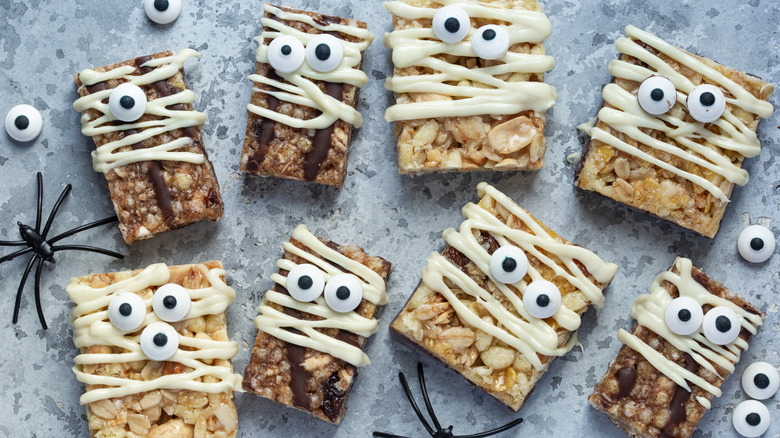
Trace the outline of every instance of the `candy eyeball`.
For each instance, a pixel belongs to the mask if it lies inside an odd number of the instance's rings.
[[[668,328],[676,334],[684,336],[690,335],[696,332],[701,326],[704,316],[701,305],[694,299],[690,297],[678,297],[671,301],[667,306],[665,312],[665,321]]]
[[[358,278],[351,274],[339,274],[334,276],[327,282],[324,292],[325,301],[332,310],[341,313],[350,312],[357,308],[361,303],[363,296],[362,284]]]
[[[746,368],[742,376],[741,383],[743,389],[748,396],[754,399],[761,400],[769,399],[777,392],[780,387],[780,376],[776,368],[767,362],[755,362]]]
[[[762,263],[769,259],[775,250],[776,240],[772,231],[765,227],[760,225],[752,225],[745,228],[739,235],[737,245],[738,251],[743,258],[749,262],[754,263]]]
[[[491,256],[490,261],[490,269],[493,276],[498,281],[505,284],[514,284],[523,279],[527,272],[529,265],[528,260],[524,252],[518,247],[511,245],[505,245],[496,250]]]
[[[144,9],[149,19],[158,24],[167,24],[176,20],[180,14],[182,6],[181,0],[144,0]]]
[[[286,288],[290,295],[296,300],[302,302],[312,302],[322,295],[325,284],[324,276],[321,270],[312,264],[300,264],[290,270],[286,279]]]
[[[495,25],[485,25],[478,29],[471,39],[472,46],[477,56],[483,59],[490,60],[494,60],[503,57],[508,51],[510,44],[509,34],[503,27]]]
[[[725,97],[722,92],[718,87],[708,84],[702,84],[693,89],[689,95],[687,101],[688,113],[696,120],[703,123],[710,123],[719,119],[725,111],[726,101]]]
[[[305,54],[307,62],[313,69],[319,72],[326,73],[335,70],[341,63],[343,59],[343,48],[341,40],[331,35],[325,34],[321,34],[312,38],[307,45]]]
[[[156,361],[164,361],[170,359],[177,351],[179,344],[179,335],[176,331],[170,324],[163,322],[155,322],[148,325],[142,332],[140,338],[140,345],[143,352],[149,359]]]
[[[738,404],[733,411],[733,424],[736,431],[741,435],[745,437],[752,438],[759,437],[767,431],[770,425],[770,413],[767,407],[763,403],[753,400],[747,400]]]
[[[146,109],[147,103],[146,93],[139,87],[129,83],[123,83],[112,90],[109,99],[109,110],[116,119],[126,122],[132,122],[137,120],[142,117]]]
[[[153,296],[152,303],[154,312],[161,320],[169,322],[177,322],[183,320],[189,312],[191,305],[191,297],[184,287],[173,283],[163,285],[156,290]]]
[[[549,318],[557,312],[561,305],[561,295],[559,289],[551,282],[544,280],[537,280],[528,285],[525,290],[523,296],[523,303],[526,309],[533,317],[541,319]]]
[[[433,21],[433,31],[437,38],[443,42],[452,44],[462,41],[468,34],[471,27],[470,18],[464,9],[450,4],[439,9],[434,16]]]
[[[639,103],[643,110],[652,115],[659,115],[667,113],[676,103],[677,96],[677,92],[673,83],[665,77],[659,76],[651,76],[643,81],[639,88],[637,96]]]
[[[710,309],[704,316],[702,326],[703,333],[708,340],[714,344],[719,345],[726,345],[735,341],[739,335],[741,328],[739,316],[734,311],[727,307],[720,306]]]
[[[268,58],[271,65],[277,72],[284,73],[291,73],[299,69],[305,59],[306,51],[302,43],[295,37],[288,35],[282,35],[273,39],[269,45],[268,50]]]
[[[5,121],[5,127],[9,136],[15,140],[21,142],[28,142],[33,140],[41,133],[43,124],[42,117],[39,111],[32,106],[26,104],[22,104],[14,107],[8,112]]]
[[[132,332],[138,329],[143,323],[146,317],[147,311],[144,300],[139,296],[133,293],[125,292],[121,292],[113,297],[110,302],[108,308],[108,314],[110,322],[119,330],[125,332]]]

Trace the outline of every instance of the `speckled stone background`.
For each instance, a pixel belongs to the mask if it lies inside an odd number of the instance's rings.
[[[780,5],[773,0],[715,1],[544,0],[543,5],[554,26],[546,47],[558,64],[546,79],[558,89],[559,101],[549,113],[547,166],[538,173],[475,173],[414,178],[398,175],[392,127],[383,121],[383,112],[392,100],[382,81],[390,73],[389,52],[382,46],[382,34],[391,28],[390,18],[378,0],[283,0],[281,4],[366,20],[377,38],[365,54],[364,67],[371,80],[362,90],[359,108],[366,121],[355,137],[346,185],[340,190],[296,182],[246,177],[237,172],[251,86],[247,77],[254,69],[255,37],[260,31],[261,1],[185,0],[181,17],[171,25],[155,25],[146,18],[140,0],[0,0],[0,116],[16,104],[31,103],[43,113],[44,133],[32,144],[18,144],[0,132],[0,239],[17,239],[16,221],[34,222],[35,171],[45,171],[46,211],[67,182],[75,185],[55,223],[54,233],[113,214],[105,182],[91,167],[92,140],[80,134],[79,115],[71,106],[77,95],[72,75],[78,71],[168,49],[197,48],[204,58],[186,63],[188,85],[197,93],[195,107],[208,114],[203,136],[221,184],[226,216],[219,224],[201,223],[127,248],[116,228],[109,226],[69,239],[115,249],[128,255],[122,262],[87,253],[60,254],[57,265],[45,266],[42,296],[50,330],[41,331],[35,314],[32,281],[25,291],[19,325],[11,325],[13,297],[26,261],[18,259],[0,266],[0,435],[12,437],[88,436],[85,409],[77,402],[84,389],[70,371],[76,353],[67,319],[71,305],[63,289],[71,276],[141,267],[160,261],[173,264],[222,259],[239,297],[229,310],[229,335],[242,346],[233,364],[239,374],[245,368],[256,331],[252,322],[283,242],[297,223],[305,222],[316,233],[336,241],[355,243],[395,263],[388,291],[390,301],[366,350],[374,363],[361,371],[348,403],[349,412],[339,428],[252,395],[237,394],[241,437],[288,437],[321,436],[368,437],[373,429],[415,437],[426,436],[403,396],[397,375],[400,370],[412,375],[420,355],[390,339],[387,328],[416,285],[427,253],[442,248],[441,231],[461,223],[460,206],[476,199],[475,185],[483,179],[495,184],[561,234],[620,266],[601,314],[587,313],[580,334],[584,352],[577,349],[553,363],[520,413],[515,415],[434,362],[424,359],[432,401],[444,425],[455,424],[456,434],[478,433],[522,415],[526,422],[501,436],[588,437],[624,437],[603,415],[588,407],[586,398],[620,347],[616,330],[631,327],[630,307],[634,297],[647,291],[654,277],[669,266],[678,253],[689,257],[711,275],[767,312],[766,322],[694,437],[734,436],[730,412],[744,397],[738,377],[747,364],[759,359],[779,365],[778,254],[763,265],[750,265],[737,256],[736,239],[745,219],[771,218],[773,232],[780,232],[780,162],[776,161],[780,136],[778,116],[761,123],[759,134],[764,147],[760,156],[745,162],[752,178],[746,187],[737,188],[717,239],[703,238],[573,187],[573,168],[564,158],[582,147],[575,126],[595,114],[602,86],[609,80],[606,64],[616,56],[614,42],[626,24],[635,24],[685,48],[773,81],[780,79],[778,60]],[[775,422],[767,436],[780,436],[780,403],[776,397],[768,402]]]

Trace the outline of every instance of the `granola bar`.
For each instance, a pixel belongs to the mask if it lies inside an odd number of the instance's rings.
[[[263,32],[258,37],[255,74],[249,76],[254,85],[249,111],[245,141],[240,162],[240,169],[251,174],[315,182],[341,188],[345,178],[353,129],[362,126],[362,118],[355,108],[358,101],[359,88],[367,83],[368,77],[361,71],[362,53],[374,40],[365,22],[264,4]]]
[[[745,185],[749,175],[741,168],[743,160],[760,154],[760,143],[755,134],[760,119],[772,115],[772,105],[767,102],[774,90],[774,86],[760,79],[675,47],[657,37],[629,25],[626,36],[616,42],[621,57],[609,65],[613,80],[603,91],[604,102],[593,125],[584,128],[591,138],[584,148],[576,173],[576,185],[583,189],[596,192],[625,204],[650,213],[708,237],[716,236],[735,184]]]
[[[176,54],[170,51],[137,58],[108,66],[84,70],[74,76],[81,98],[74,103],[74,108],[82,113],[82,133],[93,138],[96,148],[92,154],[94,170],[105,174],[111,198],[118,216],[123,239],[129,244],[206,219],[217,222],[223,215],[223,205],[216,176],[203,144],[200,130],[205,119],[205,114],[195,111],[192,104],[194,96],[185,83],[183,65],[188,57],[201,57],[195,50],[185,49]]]
[[[87,387],[79,402],[86,405],[90,436],[103,438],[132,436],[149,437],[235,437],[238,429],[237,413],[233,400],[233,390],[240,390],[241,375],[233,374],[231,359],[238,351],[238,345],[227,337],[225,309],[235,298],[235,291],[226,285],[221,262],[212,261],[199,264],[175,266],[156,264],[141,270],[90,275],[72,279],[66,291],[75,305],[70,318],[74,331],[74,342],[81,352],[75,359],[74,373]]]
[[[656,279],[649,294],[640,296],[632,308],[632,315],[637,321],[631,333],[621,330],[617,337],[625,344],[589,398],[591,406],[608,415],[610,420],[633,437],[643,438],[658,437],[686,438],[692,436],[697,424],[709,408],[712,398],[721,395],[720,388],[726,378],[733,372],[741,352],[747,349],[749,340],[761,324],[763,313],[749,303],[706,275],[687,259],[678,258],[672,267]]]
[[[346,400],[358,373],[358,367],[367,365],[371,362],[363,351],[367,338],[377,330],[376,314],[379,306],[386,304],[385,286],[392,264],[381,258],[369,255],[362,249],[353,245],[344,246],[317,238],[307,230],[305,226],[301,225],[295,229],[289,242],[284,243],[285,254],[276,264],[279,268],[278,274],[273,274],[274,286],[264,297],[255,324],[259,330],[243,382],[244,389],[281,404],[297,408],[327,422],[339,424],[346,413]]]
[[[501,192],[483,182],[478,185],[479,204],[468,203],[462,210],[466,218],[459,230],[449,229],[442,234],[447,245],[441,253],[434,252],[428,257],[421,283],[391,325],[391,332],[400,340],[420,349],[441,361],[478,387],[516,411],[520,409],[535,385],[553,360],[565,354],[574,346],[581,315],[592,306],[599,308],[604,304],[603,291],[611,281],[617,269],[616,265],[602,261],[597,255],[560,237]]]
[[[537,170],[544,167],[546,110],[553,106],[557,96],[553,87],[544,83],[544,73],[554,67],[554,59],[546,55],[543,41],[551,34],[551,24],[542,11],[538,0],[485,0],[468,2],[468,13],[464,7],[433,0],[404,0],[386,2],[385,7],[393,16],[393,32],[386,35],[385,44],[393,51],[394,73],[386,82],[386,88],[395,93],[396,103],[385,112],[387,122],[394,122],[400,174],[419,174],[441,171],[494,170]],[[472,37],[465,38],[472,29]]]

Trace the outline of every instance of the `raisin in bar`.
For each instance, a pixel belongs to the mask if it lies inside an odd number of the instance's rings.
[[[593,124],[583,126],[590,139],[586,144],[577,170],[576,185],[583,189],[596,192],[625,204],[647,212],[708,237],[716,236],[735,184],[745,185],[749,175],[742,167],[743,159],[759,155],[761,146],[755,132],[761,119],[771,116],[773,108],[768,101],[775,87],[758,78],[685,51],[633,26],[627,26],[627,35],[616,42],[621,57],[608,66],[614,80],[603,89],[603,104]]]
[[[228,339],[225,310],[235,299],[236,292],[225,284],[222,262],[212,261],[206,263],[168,267],[160,262],[141,270],[90,275],[72,279],[66,291],[74,304],[70,319],[75,345],[82,352],[75,359],[74,372],[78,380],[87,386],[79,401],[86,406],[90,437],[146,436],[151,437],[236,437],[238,427],[237,413],[233,399],[233,390],[240,390],[241,376],[233,373],[231,359],[238,351],[238,344]]]
[[[395,123],[399,169],[402,174],[420,174],[439,171],[495,170],[538,170],[544,166],[546,112],[558,98],[554,88],[544,82],[544,73],[554,67],[554,59],[546,55],[543,41],[551,34],[551,24],[537,0],[485,0],[445,6],[445,2],[429,0],[386,1],[385,7],[393,16],[393,32],[386,35],[385,44],[391,49],[394,66],[393,76],[387,79],[385,87],[395,93],[396,103],[385,112],[385,120]]]
[[[551,362],[557,357],[565,354],[576,344],[576,336],[571,335],[580,327],[580,317],[591,305],[601,309],[604,302],[603,290],[611,281],[617,269],[616,265],[605,262],[589,250],[571,243],[559,236],[498,190],[483,182],[476,187],[481,198],[478,204],[469,203],[461,210],[466,218],[459,230],[449,229],[442,234],[447,245],[441,253],[435,252],[430,255],[423,270],[421,283],[391,325],[391,332],[400,340],[420,349],[441,361],[478,387],[517,412]]]
[[[82,113],[82,133],[93,138],[96,148],[92,154],[94,170],[105,174],[124,240],[129,244],[206,219],[217,222],[223,215],[223,206],[217,179],[203,144],[200,130],[206,115],[193,110],[194,93],[185,85],[183,64],[190,57],[201,57],[195,50],[186,49],[176,53],[164,52],[94,69],[83,70],[74,77],[81,97],[74,104],[74,108]]]
[[[245,141],[240,161],[240,169],[251,174],[307,181],[341,187],[345,179],[353,129],[362,126],[362,117],[356,109],[359,88],[367,83],[368,77],[361,71],[362,53],[372,42],[373,36],[367,29],[366,23],[352,19],[331,16],[264,4],[263,32],[258,37],[255,74],[250,76],[254,86],[249,111]]]
[[[385,288],[392,264],[381,258],[369,255],[362,249],[353,245],[344,246],[315,237],[303,224],[295,229],[289,242],[284,243],[284,255],[276,264],[280,271],[271,277],[275,284],[264,296],[255,324],[259,330],[243,382],[244,389],[281,404],[294,407],[330,423],[340,424],[346,412],[346,400],[360,368],[371,362],[363,351],[367,338],[377,331],[377,309],[387,302]]]
[[[762,323],[763,313],[749,303],[706,275],[685,258],[678,258],[670,269],[657,277],[648,294],[640,296],[633,305],[631,314],[637,321],[631,333],[620,330],[617,337],[624,345],[589,398],[590,405],[608,415],[610,420],[633,437],[641,438],[660,437],[686,438],[692,436],[697,424],[709,408],[712,398],[721,395],[720,386],[733,371],[742,351],[746,350],[751,337]]]

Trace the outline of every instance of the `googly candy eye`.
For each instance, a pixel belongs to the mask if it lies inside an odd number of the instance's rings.
[[[694,299],[690,297],[678,297],[671,301],[667,306],[665,312],[665,321],[668,328],[676,334],[686,336],[694,333],[700,328],[704,317],[703,311],[701,305]]]
[[[752,225],[745,228],[739,235],[737,245],[738,251],[743,258],[749,262],[754,263],[762,263],[769,259],[775,250],[776,240],[772,231],[765,227],[760,225]]]
[[[110,322],[120,331],[128,332],[132,332],[138,329],[144,322],[147,312],[146,306],[143,299],[134,293],[122,292],[113,297],[110,302],[108,308],[108,314]]]
[[[109,109],[116,119],[126,122],[130,122],[138,120],[144,114],[147,104],[146,93],[139,87],[129,83],[123,83],[112,90],[109,99]]]
[[[771,419],[769,409],[762,403],[755,400],[747,400],[738,404],[734,409],[732,418],[734,427],[737,432],[744,437],[753,438],[758,437],[765,433],[769,427]]]
[[[40,112],[32,106],[26,104],[22,104],[14,107],[8,112],[5,121],[5,127],[9,136],[15,140],[21,142],[28,142],[33,140],[41,133],[43,122]]]
[[[513,284],[518,282],[523,279],[528,269],[528,260],[524,252],[518,247],[511,245],[505,245],[496,250],[491,256],[490,261],[490,269],[493,276],[499,281],[505,284]]]
[[[503,57],[508,51],[510,44],[509,34],[503,27],[495,25],[486,25],[479,28],[472,37],[471,42],[476,55],[483,59],[490,60],[494,60]]]
[[[643,81],[638,91],[637,95],[640,106],[648,113],[654,115],[659,115],[667,113],[676,103],[677,93],[676,89],[673,83],[665,77],[659,76],[651,76]]]
[[[743,389],[748,396],[754,399],[763,400],[770,398],[777,392],[780,387],[780,376],[776,368],[767,362],[755,362],[746,368],[742,376],[741,383]]]
[[[335,70],[341,64],[343,57],[343,49],[341,40],[331,35],[326,34],[322,34],[314,37],[310,40],[306,48],[306,58],[307,62],[314,70],[325,73]]]
[[[176,331],[170,324],[163,322],[156,322],[148,325],[142,332],[140,338],[140,345],[143,352],[149,359],[156,361],[164,361],[170,359],[177,351],[179,344],[179,335]]]
[[[727,307],[720,306],[711,309],[704,315],[702,329],[705,336],[709,341],[717,345],[726,345],[734,342],[737,338],[741,329],[739,317],[734,311]]]
[[[325,285],[325,281],[321,270],[312,264],[299,264],[289,271],[286,281],[286,289],[295,300],[302,302],[312,302],[322,295]]]
[[[725,97],[722,92],[718,87],[708,84],[703,84],[698,86],[688,95],[687,104],[689,114],[696,120],[703,123],[710,123],[719,119],[725,110],[726,102]]]
[[[533,317],[541,319],[549,318],[557,312],[561,305],[561,295],[559,289],[551,282],[544,280],[537,280],[528,285],[523,295],[523,302],[526,309]]]
[[[167,24],[176,20],[180,14],[182,6],[181,0],[144,0],[144,9],[149,19],[158,24]]]
[[[277,72],[286,73],[292,73],[300,68],[306,56],[306,50],[300,40],[290,35],[281,35],[270,42],[268,49],[268,58],[271,65]]]
[[[332,277],[325,286],[324,295],[326,302],[330,308],[337,312],[343,313],[352,311],[360,305],[363,297],[363,292],[362,285],[359,279],[351,274],[339,274]]]
[[[171,283],[163,285],[156,290],[153,296],[152,303],[154,312],[161,320],[169,322],[177,322],[183,320],[189,312],[191,305],[191,298],[188,292],[180,285]]]
[[[464,9],[450,4],[439,9],[434,16],[433,21],[433,31],[437,38],[446,43],[454,44],[462,41],[468,34],[471,27],[470,18]]]

